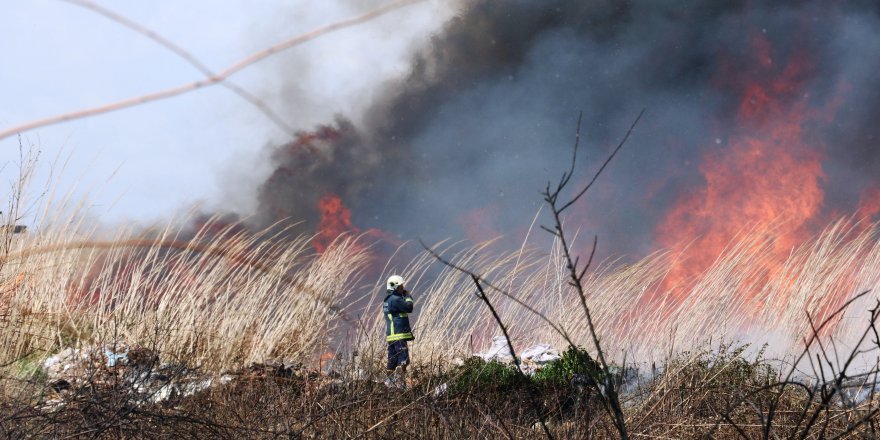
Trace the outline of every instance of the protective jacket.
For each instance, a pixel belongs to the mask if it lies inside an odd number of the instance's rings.
[[[394,291],[388,291],[388,294],[384,301],[383,307],[383,311],[386,327],[386,341],[391,342],[403,340],[414,340],[408,316],[413,310],[414,305],[411,296],[407,295],[403,295]]]

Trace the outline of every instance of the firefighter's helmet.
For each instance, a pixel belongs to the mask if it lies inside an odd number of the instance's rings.
[[[393,275],[388,278],[387,283],[387,290],[392,291],[396,290],[398,286],[402,286],[404,283],[404,278],[398,275]]]

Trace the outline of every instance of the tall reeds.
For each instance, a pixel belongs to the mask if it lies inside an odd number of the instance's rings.
[[[171,226],[148,237],[125,230],[106,240],[78,230],[52,230],[16,236],[0,268],[2,323],[7,327],[0,339],[0,362],[7,363],[34,353],[48,354],[63,347],[113,343],[148,347],[166,358],[217,371],[241,367],[253,362],[307,360],[334,330],[334,323],[351,320],[337,304],[345,297],[366,255],[355,239],[342,237],[322,255],[313,255],[308,238],[282,239],[280,235],[270,236],[268,231],[251,235],[232,226],[215,230],[211,222],[186,240]]]
[[[616,260],[603,263],[583,281],[600,338],[614,361],[660,362],[673,354],[705,346],[711,339],[769,344],[768,354],[781,357],[800,350],[803,338],[811,333],[808,315],[818,322],[860,292],[871,290],[822,334],[844,344],[863,328],[868,316],[865,306],[880,296],[880,243],[877,225],[865,225],[842,219],[808,242],[793,250],[784,261],[776,261],[767,250],[773,240],[749,228],[717,258],[702,275],[666,291],[660,289],[672,264],[688,264],[663,251],[627,265]],[[504,288],[515,300],[489,290],[492,300],[516,341],[522,344],[545,342],[564,348],[567,341],[544,320],[557,324],[577,343],[589,348],[590,337],[577,300],[568,289],[558,247],[546,252],[526,249],[505,253],[492,252],[487,244],[470,247],[461,244],[448,246],[442,251],[448,258]],[[484,349],[498,330],[474,293],[473,283],[467,275],[442,267],[433,278],[420,277],[438,263],[420,258],[404,272],[415,281],[410,286],[416,299],[415,330],[417,340],[411,348],[415,358],[434,359],[441,353],[448,359]],[[373,300],[367,316],[372,335],[381,336],[380,298]]]

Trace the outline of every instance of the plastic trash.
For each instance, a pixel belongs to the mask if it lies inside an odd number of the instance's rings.
[[[485,362],[496,361],[508,363],[513,362],[513,357],[510,351],[506,338],[503,336],[496,336],[492,339],[492,343],[489,349],[484,353],[476,353],[475,356],[482,358]]]
[[[558,351],[548,344],[537,344],[528,348],[521,353],[521,358],[526,361],[530,361],[539,364],[547,363],[562,357]]]
[[[118,365],[124,365],[128,363],[128,349],[126,349],[122,352],[115,352],[108,348],[104,348],[104,355],[108,361],[106,363],[107,367],[114,367]]]

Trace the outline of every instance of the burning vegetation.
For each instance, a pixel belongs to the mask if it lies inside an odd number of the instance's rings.
[[[260,226],[285,218],[306,219],[301,231],[322,233],[322,197],[338,196],[350,213],[351,231],[374,229],[407,239],[437,240],[463,236],[478,242],[500,236],[507,247],[518,246],[528,232],[521,219],[533,217],[538,207],[532,196],[555,166],[578,110],[584,110],[584,141],[592,151],[603,151],[639,108],[649,108],[649,132],[588,199],[588,206],[602,207],[601,216],[584,209],[570,220],[587,226],[602,239],[598,258],[621,257],[630,262],[659,250],[671,250],[681,262],[668,276],[669,289],[692,281],[743,231],[762,226],[775,243],[773,251],[780,259],[838,218],[853,214],[867,221],[876,220],[877,170],[880,164],[873,118],[880,101],[870,90],[877,90],[874,61],[864,58],[878,47],[877,12],[864,2],[850,1],[829,6],[822,2],[733,2],[684,8],[656,2],[520,1],[498,10],[487,2],[468,2],[454,20],[413,56],[411,73],[384,86],[357,125],[343,117],[274,150],[275,171],[260,189]],[[597,155],[586,155],[577,166],[595,166]]]
[[[291,142],[271,148],[272,172],[259,188],[257,218],[240,223],[222,215],[197,218],[186,226],[101,237],[71,216],[32,233],[6,238],[0,259],[0,372],[0,430],[10,436],[160,436],[185,432],[194,436],[437,437],[795,437],[874,436],[880,412],[876,399],[880,270],[880,152],[875,119],[880,110],[877,50],[880,46],[880,13],[871,2],[737,2],[683,5],[646,1],[513,0],[501,8],[491,1],[469,1],[429,44],[414,53],[409,74],[380,88],[366,114],[298,133]],[[403,391],[381,385],[384,318],[376,314],[382,280],[391,273],[406,273],[416,302],[412,378]],[[563,349],[564,354],[540,367],[520,365],[514,348],[540,342]],[[471,357],[502,333],[512,364]],[[583,108],[570,169],[572,119]],[[58,359],[72,359],[76,376],[65,375]],[[536,238],[535,211],[550,234]],[[559,170],[567,170],[558,183],[545,184]]]

